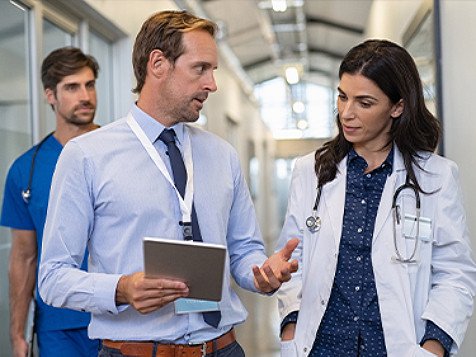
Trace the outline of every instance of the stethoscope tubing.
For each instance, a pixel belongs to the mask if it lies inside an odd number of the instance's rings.
[[[393,226],[393,242],[396,256],[391,259],[397,262],[410,264],[419,262],[415,258],[418,250],[420,229],[420,214],[421,204],[419,192],[415,185],[409,181],[408,175],[404,184],[398,187],[393,195],[392,204]],[[397,225],[401,224],[400,206],[397,204],[398,196],[406,189],[411,189],[414,193],[415,197],[416,219],[416,232],[414,248],[411,254],[408,258],[404,258],[401,254],[397,244]],[[306,226],[311,233],[315,233],[320,230],[321,224],[321,219],[317,214],[317,210],[319,206],[322,193],[322,186],[318,186],[312,215],[306,218]]]
[[[38,152],[41,147],[46,141],[49,138],[53,135],[54,131],[53,131],[43,138],[38,145],[37,145],[33,154],[31,163],[29,176],[28,185],[27,189],[23,190],[22,190],[21,194],[23,199],[26,204],[29,204],[31,198],[32,178],[33,180],[34,169],[36,158]]]

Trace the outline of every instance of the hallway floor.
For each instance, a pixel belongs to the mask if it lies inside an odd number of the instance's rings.
[[[236,327],[237,339],[245,351],[246,357],[280,357],[279,326],[279,318],[277,308],[277,300],[275,296],[264,296],[246,291],[235,287],[234,289],[240,297],[248,312],[248,317],[245,323]]]

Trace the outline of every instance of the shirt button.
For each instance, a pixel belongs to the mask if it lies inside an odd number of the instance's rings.
[[[371,174],[369,172],[366,176],[367,178],[371,178]]]
[[[324,305],[326,304],[325,300],[321,300],[321,305],[325,306]]]
[[[357,285],[355,288],[355,291],[359,291],[360,289],[359,285],[358,287]]]
[[[363,206],[365,204],[366,204],[365,198],[364,200],[363,198],[361,202]]]
[[[359,256],[355,259],[359,262],[363,259],[361,258],[363,257]]]
[[[352,319],[356,322],[360,319],[358,318],[360,317],[356,316]]]
[[[357,230],[359,234],[360,233],[362,232],[362,228],[358,228]]]
[[[307,350],[307,347],[304,347],[303,350],[305,352],[307,352],[308,348]]]

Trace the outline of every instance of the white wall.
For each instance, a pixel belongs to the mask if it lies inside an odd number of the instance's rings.
[[[444,130],[443,137],[446,156],[456,162],[460,169],[461,182],[465,199],[468,223],[470,232],[476,232],[476,169],[473,163],[473,150],[476,150],[476,142],[474,138],[476,130],[476,123],[474,109],[474,95],[476,91],[476,67],[474,63],[476,56],[476,34],[474,26],[476,18],[476,0],[441,0],[441,29],[443,112]],[[366,33],[367,37],[386,38],[402,44],[402,36],[423,1],[395,1],[375,0],[372,8]],[[476,349],[476,317],[473,316],[461,350],[458,356],[467,357],[474,356]],[[473,234],[472,239],[473,250],[476,250],[476,238]]]
[[[374,0],[370,12],[365,34],[367,38],[374,38],[387,39],[401,44],[404,31],[406,30],[414,15],[424,0],[401,0],[397,1],[379,0]]]
[[[464,194],[469,228],[472,238],[473,251],[476,251],[476,190],[475,186],[476,178],[476,168],[474,164],[474,158],[476,125],[474,105],[474,98],[476,91],[476,68],[475,64],[476,52],[476,34],[474,25],[476,18],[476,1],[470,0],[441,0],[442,56],[443,110],[445,155],[456,162],[460,169],[461,182]],[[473,315],[460,355],[465,357],[474,356],[476,349],[476,316]]]

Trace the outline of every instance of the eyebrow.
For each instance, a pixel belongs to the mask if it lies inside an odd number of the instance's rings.
[[[355,97],[358,99],[369,99],[378,102],[378,99],[370,95],[360,95]],[[346,93],[339,87],[337,87],[337,90],[342,94],[346,95]]]

